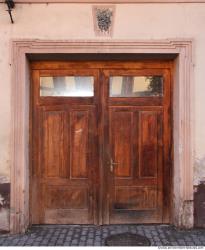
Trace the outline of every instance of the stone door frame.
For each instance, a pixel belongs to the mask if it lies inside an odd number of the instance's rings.
[[[172,54],[177,55],[174,64],[173,112],[173,151],[174,155],[173,164],[173,172],[172,217],[172,222],[175,226],[187,228],[193,227],[193,173],[194,145],[193,136],[194,130],[193,126],[194,108],[193,75],[193,42],[191,39],[187,40],[182,39],[178,40],[169,39],[165,40],[148,40],[144,41],[136,40],[65,40],[61,41],[47,40],[42,40],[16,39],[11,41],[12,52],[11,65],[12,70],[11,91],[11,192],[10,225],[10,233],[18,233],[25,232],[29,224],[29,161],[30,157],[29,152],[29,108],[30,81],[29,62],[26,55],[38,53],[41,54],[57,53],[61,54],[74,53],[119,53]]]

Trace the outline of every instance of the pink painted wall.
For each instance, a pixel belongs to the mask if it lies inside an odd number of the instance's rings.
[[[137,39],[141,40],[158,39],[190,38],[194,40],[193,57],[195,67],[194,72],[194,81],[195,85],[193,95],[195,106],[194,124],[195,128],[195,152],[194,177],[194,184],[198,185],[201,180],[205,179],[205,116],[203,113],[205,102],[205,36],[204,28],[205,22],[205,3],[199,4],[173,4],[116,4],[113,32],[112,37],[99,37],[95,36],[92,12],[92,4],[17,4],[13,11],[13,15],[15,23],[11,25],[8,13],[6,11],[6,5],[1,3],[0,8],[0,109],[0,183],[9,183],[10,179],[10,104],[11,98],[10,94],[11,88],[11,48],[10,43],[11,39],[30,38],[61,40],[66,39]],[[6,210],[0,209],[0,229],[8,230],[8,218]]]

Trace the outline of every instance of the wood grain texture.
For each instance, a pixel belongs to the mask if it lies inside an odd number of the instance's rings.
[[[132,159],[132,149],[131,151],[132,143],[132,113],[130,112],[115,112],[111,114],[111,120],[110,122],[112,127],[111,130],[111,135],[113,139],[112,144],[113,142],[113,161],[117,164],[114,169],[116,178],[117,177],[130,177],[131,175]]]
[[[158,152],[157,143],[158,139],[157,134],[157,115],[155,112],[147,111],[142,111],[144,112],[140,112],[139,127],[140,125],[139,138],[139,165],[140,177],[156,177],[158,161],[157,162],[158,156]]]
[[[156,209],[157,205],[157,190],[156,190],[152,187],[137,186],[139,187],[132,186],[130,187],[125,187],[119,186],[120,187],[116,187],[115,194],[115,198],[114,209],[127,210],[125,209],[140,211]]]
[[[47,208],[58,209],[82,209],[86,209],[89,201],[87,195],[88,194],[87,189],[79,187],[61,186],[58,185],[57,187],[55,186],[48,186],[47,189],[46,195],[47,205],[46,203]]]
[[[46,111],[43,115],[42,133],[43,141],[43,146],[42,150],[43,155],[42,157],[45,174],[46,177],[64,177],[64,178],[68,177],[68,167],[66,159],[66,148],[65,139],[66,139],[65,132],[66,134],[65,127],[65,112],[61,111]]]
[[[71,148],[70,146],[71,154],[71,178],[85,178],[88,176],[87,173],[87,165],[88,145],[88,115],[87,111],[73,111],[70,115],[71,125]]]

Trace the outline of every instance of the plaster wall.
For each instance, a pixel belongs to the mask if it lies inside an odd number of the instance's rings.
[[[205,34],[204,30],[205,18],[205,4],[182,3],[178,4],[174,3],[166,4],[116,4],[113,30],[112,37],[96,37],[94,30],[94,26],[92,12],[92,4],[17,4],[13,11],[13,15],[15,23],[11,25],[5,4],[0,3],[0,8],[0,101],[0,199],[0,230],[9,230],[9,220],[5,213],[8,213],[7,202],[8,196],[1,192],[1,186],[10,182],[10,144],[11,126],[10,122],[11,84],[11,40],[21,38],[64,40],[69,39],[81,39],[85,40],[94,39],[120,39],[124,40],[131,39],[147,40],[160,39],[173,39],[182,38],[193,39],[194,43],[193,51],[194,69],[194,86],[193,97],[195,105],[194,118],[194,150],[195,154],[194,173],[194,185],[198,185],[201,181],[205,180],[205,115],[203,115],[203,108],[205,104],[205,72],[204,68],[205,62]]]

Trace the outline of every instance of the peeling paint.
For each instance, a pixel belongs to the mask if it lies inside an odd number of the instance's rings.
[[[9,209],[7,209],[3,208],[2,210],[1,208],[0,215],[0,234],[3,234],[9,232]]]
[[[183,228],[184,228],[188,229],[193,227],[193,200],[188,200],[183,202],[183,210],[182,215],[181,222],[183,226]]]
[[[194,169],[194,186],[198,186],[200,183],[201,182],[205,181],[205,157],[201,158],[195,158]]]
[[[6,183],[3,182],[8,180],[8,178],[3,176],[0,176],[0,233],[4,233],[9,231],[9,220],[10,202],[10,183],[6,182]]]
[[[6,176],[0,176],[0,184],[5,183],[9,183],[10,182],[8,177]]]
[[[9,138],[8,135],[1,135],[0,133],[0,142],[1,140],[0,149],[0,160],[1,158],[0,165],[0,183],[5,183],[10,182],[10,166],[11,162],[10,155],[10,148],[9,143],[5,143],[8,139]],[[1,114],[0,117],[1,119]]]
[[[193,214],[193,202],[192,200],[188,200],[184,201],[181,199],[180,199],[176,202],[172,204],[178,205],[172,208],[177,212],[174,212],[173,215],[173,224],[177,227],[181,229],[189,229],[193,228],[194,221]]]

